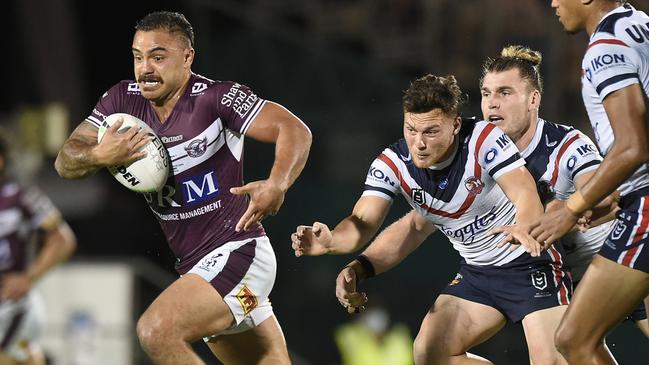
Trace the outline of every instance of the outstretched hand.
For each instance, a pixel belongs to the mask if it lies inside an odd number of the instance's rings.
[[[251,227],[257,224],[266,217],[270,215],[274,216],[278,212],[284,201],[285,193],[278,185],[268,180],[262,180],[249,183],[240,187],[234,187],[229,190],[233,195],[247,195],[251,198],[248,207],[236,225],[235,230],[238,232],[242,230],[246,231]]]
[[[339,274],[336,280],[336,296],[341,305],[346,309],[348,313],[359,313],[365,310],[365,305],[368,301],[366,293],[357,291],[357,275],[353,268],[346,266]]]
[[[110,166],[129,164],[143,158],[148,154],[142,149],[150,142],[150,138],[147,132],[136,128],[128,128],[125,132],[120,132],[123,122],[123,118],[119,117],[115,123],[107,129],[100,142],[94,148],[94,153],[97,160],[101,165]]]
[[[329,253],[332,241],[332,233],[327,225],[319,222],[314,222],[312,226],[301,225],[297,227],[296,232],[291,235],[292,247],[295,252],[295,256],[299,257],[304,255],[309,256],[317,256]]]
[[[548,211],[542,215],[539,221],[532,225],[530,234],[538,241],[544,243],[544,246],[548,247],[564,235],[573,229],[574,225],[578,223],[579,217],[567,208],[565,202],[561,201],[550,211]]]
[[[505,233],[505,238],[498,243],[496,247],[502,247],[507,244],[511,244],[511,251],[517,249],[521,244],[527,253],[534,257],[540,256],[542,249],[547,248],[542,246],[529,232],[529,228],[523,225],[513,224],[515,225],[496,226],[488,232],[491,234]]]

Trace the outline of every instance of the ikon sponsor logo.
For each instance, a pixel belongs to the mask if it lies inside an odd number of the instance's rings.
[[[384,182],[390,184],[391,186],[395,186],[395,182],[393,182],[382,170],[375,168],[377,167],[372,166],[370,168],[367,176],[374,180],[378,181],[379,182]]]
[[[243,310],[246,315],[252,311],[252,310],[258,306],[258,299],[254,293],[246,286],[244,285],[242,289],[238,293],[236,296],[237,299],[241,305]]]

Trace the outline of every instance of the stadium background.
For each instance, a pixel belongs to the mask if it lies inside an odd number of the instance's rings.
[[[349,213],[362,188],[367,168],[377,153],[401,135],[400,98],[409,81],[426,73],[455,74],[469,99],[463,115],[480,115],[478,82],[482,60],[496,55],[503,45],[519,43],[542,51],[545,88],[540,115],[552,121],[575,125],[592,136],[580,96],[580,61],[587,42],[585,35],[565,36],[547,0],[346,0],[266,0],[113,1],[100,3],[76,0],[11,0],[3,3],[4,21],[0,23],[5,39],[5,54],[1,58],[4,84],[0,107],[0,123],[15,133],[19,178],[36,183],[50,194],[78,235],[80,245],[73,262],[148,260],[157,268],[162,282],[173,277],[173,261],[158,226],[142,199],[123,188],[105,170],[84,181],[63,181],[51,167],[61,140],[88,114],[101,94],[119,80],[132,78],[131,43],[134,22],[151,10],[181,10],[195,26],[197,54],[193,71],[214,79],[234,80],[251,86],[259,96],[284,104],[307,123],[315,136],[310,158],[303,174],[288,194],[281,213],[263,222],[278,255],[279,268],[272,300],[296,364],[337,364],[340,360],[332,337],[335,327],[350,320],[334,298],[334,280],[339,270],[351,257],[294,258],[289,236],[297,225],[319,220],[332,226]],[[454,275],[459,258],[445,238],[436,233],[398,267],[365,284],[370,300],[389,309],[392,321],[406,323],[414,336],[424,314],[437,294]],[[527,356],[521,325],[508,325],[502,332],[473,351],[500,364],[525,364]],[[649,358],[649,345],[628,322],[609,336],[609,344],[622,364],[637,364]],[[265,177],[272,161],[272,146],[249,141],[246,146],[246,181]],[[140,306],[131,314],[135,319],[160,290],[142,285],[138,294]],[[408,211],[406,204],[398,200],[386,222],[390,222]],[[134,354],[135,364],[149,364],[141,354]],[[648,1],[631,1],[638,8],[649,9]],[[200,343],[196,347],[204,354],[206,349]]]

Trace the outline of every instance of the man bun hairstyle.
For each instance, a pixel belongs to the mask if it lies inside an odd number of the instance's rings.
[[[138,31],[144,31],[165,30],[179,35],[187,40],[189,47],[194,47],[194,36],[193,27],[182,13],[166,11],[157,11],[148,14],[136,23],[135,30]]]
[[[450,115],[454,117],[458,116],[460,108],[466,99],[461,90],[454,76],[450,75],[446,76],[439,76],[428,74],[411,82],[410,86],[405,92],[402,100],[404,112],[413,113],[425,113],[435,109],[441,109],[446,115]]]
[[[531,49],[520,45],[511,45],[502,49],[499,57],[495,58],[488,58],[483,65],[482,75],[480,81],[480,86],[482,87],[484,79],[487,73],[494,72],[504,72],[513,69],[518,69],[522,79],[526,80],[531,86],[542,94],[543,92],[543,82],[540,73],[540,67],[542,60],[542,56],[540,52]]]

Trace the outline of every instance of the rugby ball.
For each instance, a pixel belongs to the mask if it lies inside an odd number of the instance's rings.
[[[113,125],[120,117],[123,118],[123,124],[117,133],[123,133],[133,127],[146,131],[152,140],[142,149],[148,154],[143,158],[127,165],[120,165],[107,167],[108,171],[124,186],[133,191],[142,193],[147,192],[160,191],[165,184],[169,174],[169,158],[165,147],[160,139],[150,127],[144,122],[135,116],[125,113],[115,113],[106,117],[98,131],[98,143],[100,143],[108,127]]]

